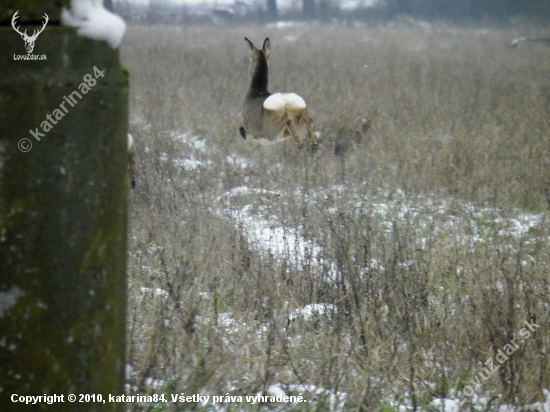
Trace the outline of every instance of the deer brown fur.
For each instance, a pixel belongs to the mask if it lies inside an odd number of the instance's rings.
[[[292,137],[298,146],[302,147],[302,139],[307,135],[309,144],[315,149],[318,145],[313,135],[311,121],[308,110],[304,101],[301,97],[293,93],[279,93],[271,94],[268,90],[268,78],[269,70],[268,61],[270,54],[270,40],[266,37],[261,50],[257,49],[249,39],[245,38],[246,43],[251,56],[249,70],[250,84],[244,100],[242,119],[239,123],[239,133],[244,140],[248,135],[261,144],[274,144]]]

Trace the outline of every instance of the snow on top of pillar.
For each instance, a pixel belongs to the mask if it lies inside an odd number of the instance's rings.
[[[80,36],[96,40],[104,40],[114,49],[118,48],[124,35],[127,26],[121,17],[109,11],[103,7],[102,0],[71,0],[71,5],[70,9],[62,9],[61,20],[62,25],[78,28],[76,33]]]

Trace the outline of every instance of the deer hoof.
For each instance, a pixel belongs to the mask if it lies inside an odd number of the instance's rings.
[[[246,139],[247,134],[245,129],[243,128],[245,127],[240,127],[239,130],[241,136],[245,141]]]

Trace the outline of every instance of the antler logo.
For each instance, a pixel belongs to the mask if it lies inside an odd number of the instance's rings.
[[[20,34],[25,43],[25,47],[28,54],[31,54],[35,46],[35,42],[39,35],[44,29],[49,21],[49,17],[45,12],[44,16],[45,20],[43,23],[42,29],[38,30],[34,30],[33,35],[28,37],[26,30],[23,34],[20,30],[19,32],[19,27],[16,27],[16,21],[18,17],[18,11],[16,11],[12,19],[11,23],[14,30],[19,34]]]

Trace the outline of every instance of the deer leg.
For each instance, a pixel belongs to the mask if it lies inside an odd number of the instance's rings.
[[[297,133],[294,123],[291,118],[288,112],[285,114],[286,118],[286,123],[287,127],[294,139],[299,149],[301,149],[303,145]]]
[[[238,125],[239,132],[241,136],[245,141],[246,139],[247,133],[245,129],[243,124],[242,119],[241,119],[238,124]]]
[[[303,121],[306,123],[308,135],[308,144],[315,150],[317,149],[319,145],[313,134],[312,129],[312,122],[307,109],[304,112],[303,117]]]

